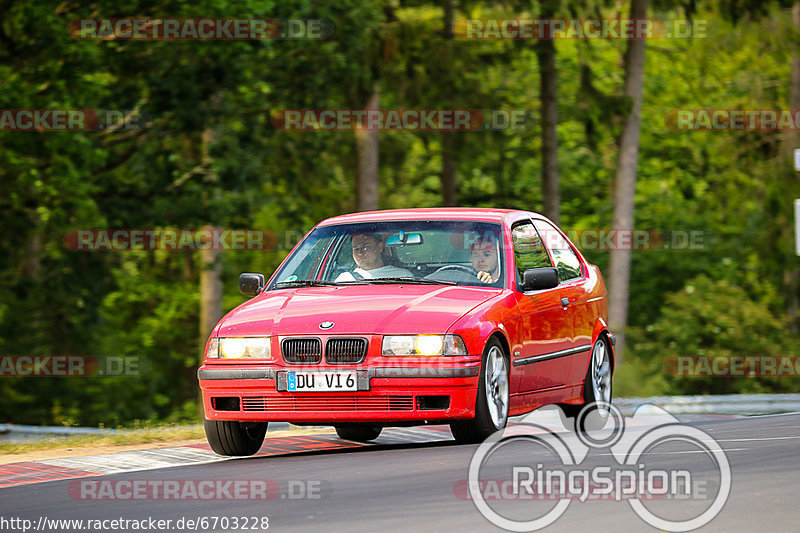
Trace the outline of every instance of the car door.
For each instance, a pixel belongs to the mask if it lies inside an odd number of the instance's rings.
[[[525,394],[550,389],[562,388],[567,382],[569,377],[569,361],[562,356],[573,347],[572,318],[569,306],[564,306],[561,301],[563,290],[559,287],[544,290],[521,292],[523,274],[527,269],[554,266],[532,221],[526,220],[518,223],[512,227],[512,239],[517,281],[515,295],[522,324],[522,348],[519,354],[515,353],[512,362],[515,371],[519,376],[519,392]]]
[[[577,386],[584,380],[588,366],[595,318],[596,314],[592,302],[591,284],[585,265],[564,235],[548,221],[535,219],[534,224],[546,247],[558,272],[559,286],[562,292],[561,297],[566,299],[573,324],[573,352],[566,357],[565,362],[569,363],[568,385]]]

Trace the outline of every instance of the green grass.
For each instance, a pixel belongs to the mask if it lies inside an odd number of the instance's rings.
[[[613,376],[613,397],[647,397],[674,394],[669,388],[662,373],[652,370],[653,363],[644,361],[629,355],[624,364],[616,367]]]
[[[129,430],[121,427],[119,432],[111,434],[99,434],[79,435],[67,437],[51,437],[46,440],[0,445],[0,454],[22,454],[36,451],[80,447],[94,447],[131,445],[194,439],[200,439],[205,437],[203,428],[199,425],[187,425],[183,426],[171,425],[170,426],[156,427]]]

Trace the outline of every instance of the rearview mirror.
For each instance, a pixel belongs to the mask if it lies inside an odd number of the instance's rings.
[[[556,287],[559,283],[557,269],[552,267],[545,267],[541,268],[534,268],[524,271],[522,289],[523,291],[548,289]]]
[[[386,240],[386,246],[392,247],[406,245],[419,245],[423,243],[423,236],[419,233],[407,233],[400,231],[399,233],[389,236]]]
[[[239,289],[242,294],[249,295],[257,295],[265,285],[265,278],[263,274],[257,273],[242,273],[239,277]]]

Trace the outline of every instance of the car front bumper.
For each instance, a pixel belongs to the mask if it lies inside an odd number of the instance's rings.
[[[450,366],[388,367],[353,368],[358,374],[358,391],[337,392],[287,392],[285,375],[289,371],[309,371],[309,367],[206,364],[199,368],[198,373],[206,419],[214,420],[263,421],[282,421],[296,423],[316,423],[320,424],[361,422],[392,423],[418,423],[473,418],[480,371],[480,360]],[[352,370],[349,368],[315,368],[314,370]]]

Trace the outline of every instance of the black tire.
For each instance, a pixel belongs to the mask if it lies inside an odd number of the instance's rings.
[[[359,442],[366,442],[374,440],[378,438],[382,430],[382,427],[378,425],[336,425],[335,429],[338,436],[343,439]]]
[[[484,349],[475,408],[475,416],[472,420],[455,421],[450,424],[452,435],[458,443],[476,443],[481,442],[497,431],[505,427],[508,419],[509,397],[509,373],[508,358],[500,343],[496,338],[492,337],[487,343]],[[487,364],[491,360],[504,362],[500,373],[495,380],[489,379],[490,385],[494,383],[495,390],[487,392],[487,380],[486,373],[488,368],[493,365]],[[490,404],[489,395],[495,398],[504,397],[504,408],[500,408],[495,401],[495,409]],[[500,384],[500,379],[505,380]]]
[[[585,378],[584,389],[584,403],[577,405],[561,405],[562,409],[569,418],[567,428],[585,432],[602,429],[607,421],[609,414],[607,409],[598,409],[598,402],[606,402],[610,404],[612,399],[612,385],[611,376],[613,369],[611,361],[611,353],[608,340],[605,335],[600,335],[592,349],[590,360]]]
[[[268,426],[268,422],[249,422],[204,420],[204,427],[208,442],[215,453],[227,456],[247,456],[255,454],[262,446]]]

